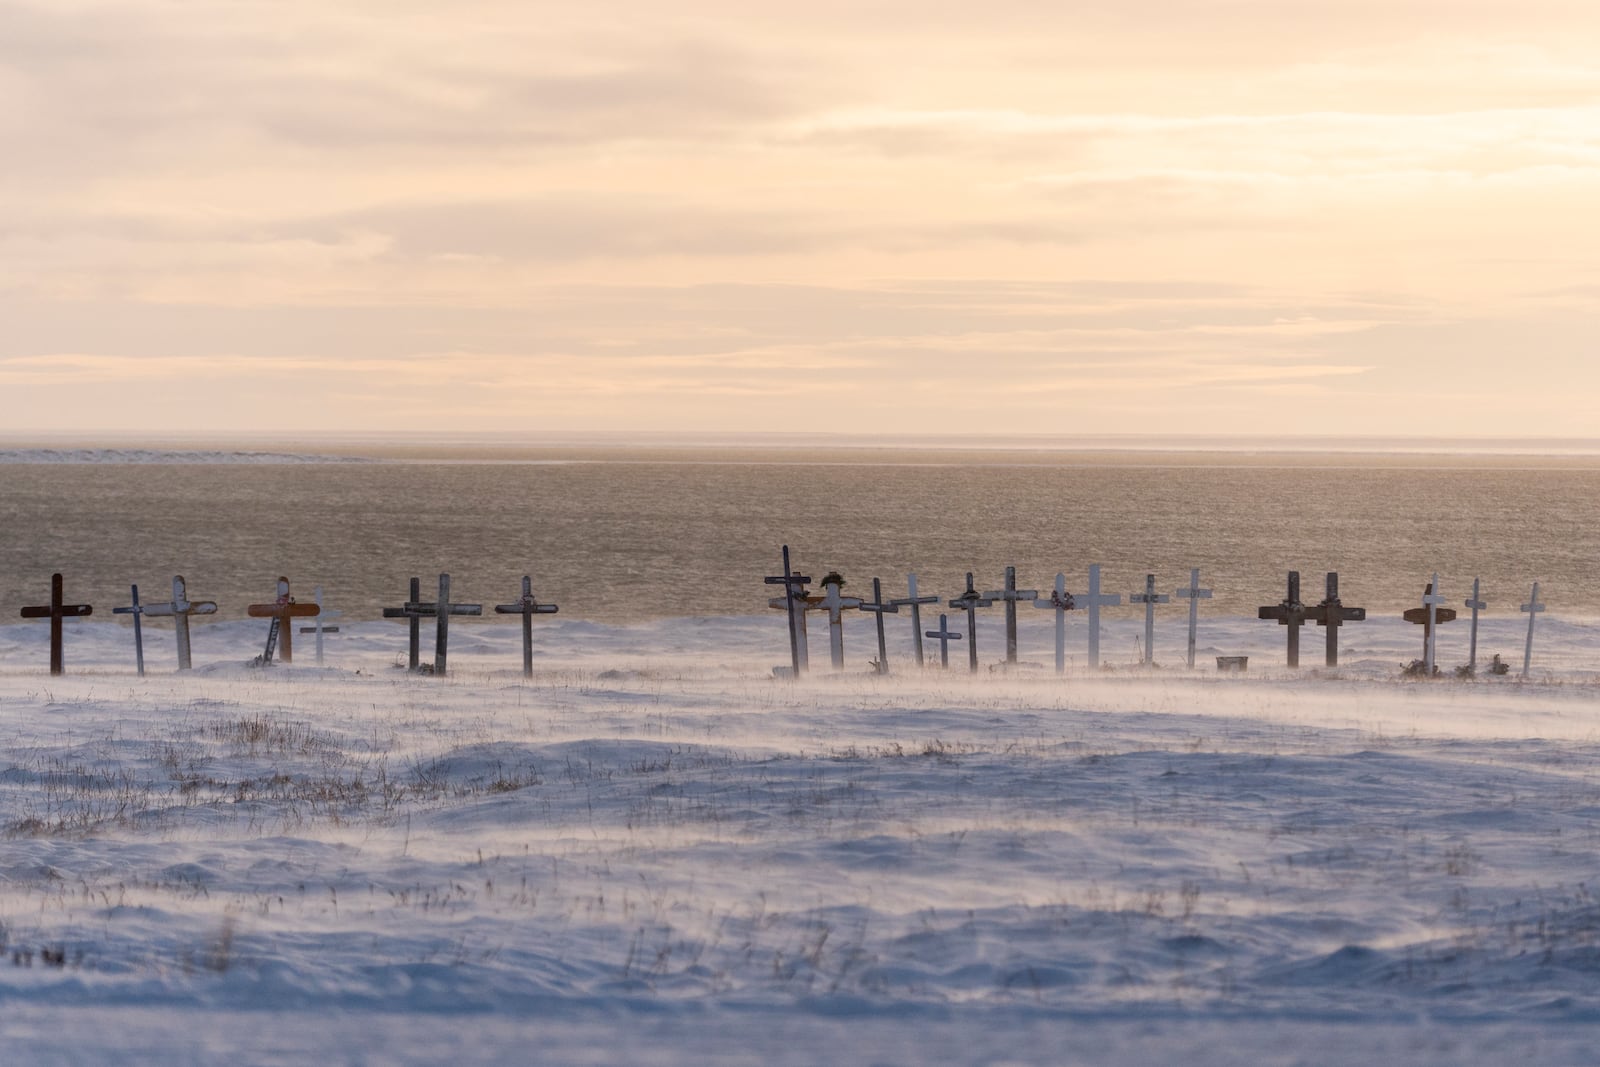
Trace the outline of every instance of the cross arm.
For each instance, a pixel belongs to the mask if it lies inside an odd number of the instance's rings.
[[[77,617],[92,615],[92,606],[84,604],[65,604],[60,606],[58,614],[62,617]],[[20,609],[20,615],[24,618],[49,618],[53,614],[51,606],[25,606]]]
[[[559,611],[559,606],[552,604],[541,604],[536,601],[525,601],[516,603],[495,606],[494,611],[498,614],[544,614],[555,613]]]

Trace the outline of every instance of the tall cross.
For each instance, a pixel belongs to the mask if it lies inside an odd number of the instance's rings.
[[[834,670],[842,670],[844,666],[844,653],[842,615],[843,611],[862,607],[861,598],[841,596],[841,590],[844,580],[838,572],[831,572],[822,579],[823,596],[814,603],[818,610],[826,611],[829,617],[831,662]]]
[[[1520,610],[1529,615],[1529,621],[1525,649],[1524,661],[1521,677],[1526,680],[1530,670],[1534,630],[1534,626],[1537,614],[1546,610],[1546,606],[1539,601],[1539,583],[1534,581],[1529,603],[1522,604]]]
[[[968,628],[969,670],[973,673],[978,672],[978,657],[976,637],[976,608],[991,606],[993,599],[981,595],[975,590],[972,572],[966,572],[966,590],[959,596],[949,600],[949,607],[966,609],[968,619]]]
[[[417,672],[420,667],[420,619],[425,615],[431,615],[433,605],[425,605],[420,602],[420,578],[412,577],[409,584],[409,600],[400,608],[382,608],[382,618],[404,618],[409,620],[408,671]]]
[[[1487,608],[1488,603],[1480,598],[1480,578],[1475,577],[1473,587],[1472,596],[1464,602],[1464,606],[1472,610],[1471,622],[1468,673],[1475,673],[1476,656],[1479,620],[1480,611]]]
[[[1155,575],[1151,572],[1147,577],[1144,593],[1130,593],[1129,604],[1140,603],[1145,604],[1145,633],[1143,659],[1143,666],[1153,666],[1154,609],[1157,604],[1170,602],[1170,596],[1155,593]]]
[[[319,585],[314,588],[314,601],[319,610],[313,626],[299,628],[302,634],[315,634],[315,655],[317,666],[324,664],[324,633],[340,633],[340,627],[325,625],[326,621],[343,616],[341,611],[326,608],[323,603],[323,587]]]
[[[1065,577],[1063,573],[1057,573],[1054,588],[1049,597],[1035,600],[1033,607],[1055,611],[1055,669],[1058,674],[1063,674],[1065,670],[1065,614],[1076,607],[1074,597],[1065,589]]]
[[[918,666],[923,666],[924,662],[923,640],[924,634],[920,620],[920,607],[924,604],[937,604],[940,598],[936,595],[918,596],[917,576],[912,572],[908,576],[908,597],[898,598],[890,602],[892,607],[910,606],[913,632],[915,659]]]
[[[112,614],[132,614],[136,646],[136,659],[138,677],[145,677],[145,669],[143,653],[141,617],[146,610],[140,603],[137,584],[131,586],[131,606],[112,608]]]
[[[1089,582],[1088,593],[1077,599],[1080,605],[1088,609],[1088,663],[1090,668],[1098,668],[1100,657],[1100,634],[1099,615],[1101,606],[1120,606],[1122,602],[1120,594],[1104,594],[1100,593],[1101,583],[1101,565],[1092,563],[1089,567]]]
[[[789,632],[792,667],[792,676],[797,678],[807,665],[803,609],[796,611],[796,597],[805,597],[805,587],[812,579],[791,571],[789,546],[782,546],[783,575],[763,577],[764,584],[782,584],[785,589],[785,596],[771,601],[772,606],[781,606],[786,610]]]
[[[1176,589],[1174,596],[1189,601],[1188,637],[1187,648],[1187,665],[1191,670],[1195,664],[1198,609],[1199,600],[1212,598],[1213,590],[1199,587],[1199,568],[1192,568],[1189,586]]]
[[[1016,605],[1019,601],[1036,602],[1038,598],[1037,590],[1018,590],[1016,584],[1016,568],[1008,565],[1005,570],[1005,587],[998,591],[986,591],[983,596],[991,602],[999,601],[1005,603],[1006,661],[1009,665],[1017,663],[1018,630]]]
[[[437,602],[430,604],[417,604],[418,609],[433,615],[436,621],[436,650],[433,672],[435,676],[444,676],[447,672],[448,636],[449,619],[452,615],[481,616],[482,604],[451,603],[450,598],[450,575],[442,572],[439,577],[439,590]]]
[[[1422,598],[1422,607],[1409,609],[1402,614],[1405,621],[1424,626],[1424,669],[1428,677],[1432,677],[1435,668],[1436,654],[1436,626],[1456,619],[1456,613],[1454,609],[1440,607],[1447,599],[1438,593],[1438,580],[1435,572]]]
[[[520,614],[521,620],[523,643],[523,673],[525,678],[532,678],[532,617],[536,614],[549,614],[558,613],[558,605],[541,603],[533,596],[530,576],[525,575],[522,579],[520,599],[510,604],[497,605],[494,610],[498,614]]]
[[[185,578],[178,574],[172,580],[172,601],[162,604],[147,605],[146,614],[155,617],[172,617],[174,621],[179,670],[191,670],[192,664],[189,616],[193,614],[207,615],[217,613],[217,605],[210,601],[191,602],[187,599]],[[285,643],[285,662],[289,657],[289,647]]]
[[[277,581],[277,597],[272,604],[256,604],[247,606],[247,616],[272,619],[281,643],[280,657],[283,663],[292,663],[293,618],[315,616],[320,611],[316,604],[298,604],[290,594],[288,578],[280,576]]]
[[[1299,664],[1299,632],[1307,617],[1307,609],[1300,599],[1300,576],[1298,571],[1288,571],[1286,598],[1276,605],[1258,607],[1258,618],[1263,620],[1272,619],[1287,627],[1287,666],[1297,668]]]
[[[880,578],[873,577],[873,601],[863,602],[859,605],[860,610],[871,612],[875,614],[878,646],[878,657],[876,673],[887,676],[886,640],[884,626],[884,613],[898,613],[898,606],[893,602],[884,602],[882,598]]]
[[[947,615],[940,613],[940,627],[938,631],[928,630],[924,636],[937,639],[940,644],[940,659],[942,667],[948,668],[948,644],[950,640],[961,640],[963,635],[959,632],[953,632],[948,629]]]
[[[92,604],[67,604],[63,602],[63,576],[59,573],[54,573],[51,580],[51,600],[48,606],[26,606],[21,608],[20,614],[22,618],[48,618],[50,622],[50,674],[63,675],[63,640],[62,619],[70,617],[84,617],[92,614]]]
[[[1326,576],[1326,591],[1324,600],[1317,605],[1306,609],[1306,619],[1326,628],[1325,641],[1325,662],[1328,667],[1338,666],[1338,631],[1344,622],[1364,621],[1366,617],[1366,608],[1344,607],[1338,595],[1338,572],[1328,572]]]

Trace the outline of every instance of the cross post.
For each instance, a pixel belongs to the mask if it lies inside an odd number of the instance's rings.
[[[860,610],[875,614],[878,646],[878,657],[876,673],[886,676],[889,672],[886,655],[886,641],[884,623],[884,614],[889,613],[898,613],[898,606],[893,602],[883,602],[880,578],[873,577],[873,601],[863,602],[859,605]]]
[[[948,644],[950,640],[961,640],[963,635],[959,632],[953,632],[948,629],[947,615],[941,613],[939,631],[930,630],[926,632],[925,636],[937,639],[940,645],[940,659],[942,667],[948,668]]]
[[[1447,599],[1437,593],[1438,580],[1435,572],[1422,597],[1422,607],[1409,609],[1402,614],[1405,621],[1424,626],[1424,669],[1428,678],[1433,676],[1436,658],[1436,629],[1438,625],[1452,621],[1457,617],[1454,609],[1440,607]]]
[[[1007,566],[1005,570],[1005,584],[1003,589],[998,591],[986,591],[983,596],[991,602],[999,601],[1005,604],[1006,662],[1013,665],[1018,661],[1018,624],[1016,606],[1019,601],[1037,602],[1038,596],[1037,590],[1017,590],[1015,566]]]
[[[1525,680],[1529,674],[1535,622],[1537,614],[1546,610],[1546,606],[1539,601],[1539,583],[1534,581],[1529,603],[1522,604],[1520,610],[1529,615],[1529,621],[1525,646],[1524,664],[1520,677]]]
[[[1299,668],[1299,632],[1307,617],[1307,609],[1300,599],[1300,576],[1298,571],[1289,571],[1287,579],[1286,598],[1276,605],[1258,607],[1258,618],[1264,620],[1272,619],[1287,627],[1287,665],[1291,668]]]
[[[441,572],[439,580],[439,590],[438,599],[434,606],[434,613],[436,620],[436,656],[434,664],[434,675],[443,677],[447,671],[447,658],[449,618],[453,615],[478,616],[482,615],[482,604],[450,603],[450,575]]]
[[[1088,611],[1088,661],[1090,668],[1098,668],[1100,664],[1100,628],[1099,621],[1101,606],[1120,606],[1122,602],[1120,594],[1101,594],[1101,565],[1092,563],[1089,567],[1089,592],[1080,599]]]
[[[520,599],[510,604],[497,605],[494,609],[497,614],[520,614],[523,642],[523,674],[525,678],[532,678],[532,617],[536,614],[550,614],[557,613],[559,609],[557,605],[540,603],[533,595],[531,587],[531,576],[524,575],[522,579]]]
[[[172,581],[172,601],[162,604],[152,604],[147,606],[145,613],[153,617],[170,617],[174,619],[179,670],[190,670],[192,664],[189,616],[194,614],[209,615],[217,612],[217,605],[210,601],[192,602],[187,599],[185,578],[177,574]],[[285,660],[288,661],[288,645],[285,649]]]
[[[420,670],[420,618],[431,614],[435,605],[420,603],[420,578],[412,577],[409,584],[409,597],[404,606],[397,608],[382,608],[382,618],[404,618],[409,620],[408,670],[414,673]]]
[[[272,619],[278,630],[281,643],[280,659],[285,663],[292,663],[292,647],[293,619],[300,617],[312,617],[319,613],[318,605],[297,603],[290,594],[290,586],[286,577],[280,576],[277,581],[277,597],[272,604],[257,604],[247,606],[247,616]]]
[[[908,576],[908,597],[898,598],[890,602],[892,607],[910,606],[913,631],[915,659],[919,667],[924,666],[924,657],[923,640],[924,634],[920,620],[920,607],[924,604],[937,604],[940,598],[936,595],[918,596],[917,576],[911,572]]]
[[[763,577],[764,584],[782,584],[785,589],[785,597],[769,602],[774,606],[781,606],[786,610],[791,652],[792,676],[798,678],[807,665],[803,609],[796,612],[796,597],[805,597],[805,586],[810,583],[811,579],[791,571],[789,546],[785,544],[782,548],[783,575]]]
[[[325,626],[325,621],[343,616],[341,611],[326,609],[323,604],[323,587],[319,585],[314,588],[314,601],[320,611],[315,617],[315,626],[299,628],[302,634],[310,633],[315,634],[316,662],[320,667],[324,662],[324,633],[340,633],[340,626]]]
[[[1475,673],[1477,643],[1480,611],[1487,608],[1488,603],[1480,598],[1480,578],[1475,577],[1471,597],[1464,602],[1464,606],[1472,610],[1470,636],[1468,674]]]
[[[1198,608],[1198,600],[1212,598],[1213,590],[1199,587],[1199,568],[1192,568],[1189,586],[1176,589],[1174,596],[1189,601],[1188,637],[1187,648],[1187,666],[1192,670],[1195,664]]]
[[[1140,603],[1145,604],[1145,636],[1142,660],[1145,667],[1153,666],[1154,609],[1157,604],[1170,602],[1170,596],[1155,593],[1155,575],[1151,572],[1147,577],[1144,593],[1130,593],[1129,604]]]
[[[145,669],[142,642],[142,633],[141,618],[146,609],[140,604],[137,584],[131,586],[131,606],[112,608],[112,614],[132,614],[136,646],[136,659],[138,677],[145,677]]]
[[[1066,591],[1064,573],[1058,573],[1050,597],[1038,599],[1033,602],[1035,608],[1051,610],[1055,611],[1055,668],[1057,674],[1065,674],[1065,620],[1066,612],[1073,610],[1076,606],[1073,595]]]
[[[1325,664],[1329,667],[1338,666],[1338,631],[1344,622],[1364,621],[1366,617],[1366,608],[1345,607],[1339,597],[1337,572],[1327,572],[1325,598],[1317,605],[1306,609],[1306,619],[1326,628],[1325,643]]]
[[[25,606],[20,609],[21,618],[48,618],[50,622],[50,675],[60,675],[64,673],[63,639],[62,619],[69,617],[83,617],[92,614],[92,604],[67,604],[63,602],[63,576],[59,573],[53,573],[51,581],[51,600],[48,606]]]
[[[827,612],[829,618],[831,663],[835,671],[842,670],[844,666],[844,653],[842,615],[844,610],[861,608],[862,602],[861,598],[841,596],[841,589],[845,579],[836,570],[824,576],[821,582],[824,593],[815,603],[816,609]]]
[[[949,607],[966,609],[968,619],[968,628],[969,669],[972,674],[978,672],[978,655],[976,637],[976,608],[991,606],[994,599],[980,595],[975,589],[972,572],[966,572],[966,590],[959,596],[949,600]]]

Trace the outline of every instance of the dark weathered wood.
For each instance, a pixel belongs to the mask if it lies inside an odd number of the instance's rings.
[[[888,613],[898,613],[898,607],[895,603],[882,601],[881,582],[879,578],[873,577],[873,600],[869,602],[864,601],[860,605],[860,610],[875,613],[878,649],[877,674],[887,675],[886,641],[884,625],[884,615]]]
[[[174,618],[179,671],[191,669],[192,664],[189,616],[215,614],[218,606],[210,601],[191,602],[187,598],[185,577],[177,574],[172,581],[172,599],[169,603],[149,605],[146,610],[150,616],[169,616]]]
[[[1306,619],[1326,628],[1325,639],[1325,664],[1330,667],[1338,665],[1338,635],[1340,627],[1347,622],[1365,621],[1366,617],[1366,608],[1344,606],[1338,594],[1338,572],[1328,572],[1326,576],[1325,597],[1320,603],[1306,609]]]
[[[978,670],[978,657],[976,637],[976,608],[992,606],[994,599],[980,594],[975,590],[972,572],[966,572],[966,588],[963,593],[948,602],[950,607],[963,609],[967,612],[968,626],[969,671],[975,674]],[[941,621],[941,629],[945,625]]]
[[[320,610],[317,605],[297,603],[290,594],[290,586],[287,578],[280,576],[277,582],[277,596],[273,603],[247,605],[247,616],[272,619],[276,624],[281,647],[279,655],[283,663],[292,663],[293,651],[292,639],[294,618],[318,616]]]
[[[1421,607],[1406,610],[1402,616],[1406,622],[1423,626],[1423,662],[1428,675],[1432,674],[1435,664],[1435,626],[1456,620],[1457,614],[1454,609],[1440,607],[1445,598],[1436,592],[1437,576],[1426,585]]]
[[[382,608],[382,618],[404,618],[409,620],[408,671],[417,672],[420,666],[420,619],[426,615],[432,615],[433,604],[420,604],[420,578],[412,577],[409,584],[409,597],[405,605],[398,608]]]
[[[783,574],[764,577],[764,584],[781,584],[786,588],[782,602],[787,614],[791,651],[793,677],[798,677],[808,665],[805,661],[803,608],[797,609],[797,599],[803,601],[805,597],[805,587],[812,579],[792,571],[790,561],[790,548],[785,544],[782,548]]]
[[[540,603],[533,595],[531,587],[531,576],[524,575],[522,579],[520,599],[510,604],[496,605],[494,611],[498,614],[517,614],[521,616],[521,623],[523,643],[523,669],[524,677],[532,677],[532,617],[536,614],[556,614],[559,610],[558,605]]]
[[[1019,590],[1016,584],[1016,568],[1008,565],[1005,569],[1005,584],[1002,590],[985,592],[983,596],[991,602],[1003,602],[1005,607],[1006,662],[1013,665],[1017,662],[1018,626],[1016,605],[1020,601],[1035,602],[1038,598],[1037,589]]]
[[[1263,606],[1258,609],[1258,619],[1272,619],[1287,627],[1287,665],[1293,669],[1299,666],[1299,632],[1307,618],[1307,609],[1300,599],[1300,576],[1298,571],[1289,571],[1288,576],[1286,598],[1277,605]]]
[[[51,601],[49,605],[21,607],[20,613],[22,618],[48,618],[50,622],[50,674],[61,675],[64,671],[63,638],[62,619],[69,617],[84,617],[92,614],[92,606],[88,604],[67,604],[63,602],[63,576],[59,573],[54,573],[51,582]]]
[[[146,608],[140,604],[138,588],[135,583],[131,587],[131,606],[112,608],[113,614],[132,614],[136,647],[136,659],[137,673],[139,677],[145,677],[145,668],[142,644],[142,632],[141,617],[145,612]]]
[[[924,633],[926,637],[938,639],[940,646],[940,659],[942,667],[948,668],[948,641],[962,639],[963,635],[959,632],[954,632],[949,630],[946,614],[940,613],[940,628],[936,631],[931,630]]]

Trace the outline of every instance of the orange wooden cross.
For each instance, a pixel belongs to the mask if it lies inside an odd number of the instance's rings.
[[[50,622],[50,673],[57,676],[63,674],[63,642],[62,619],[68,617],[80,617],[92,614],[92,606],[88,604],[63,604],[63,576],[59,573],[54,573],[51,582],[51,604],[44,606],[22,606],[20,613],[22,618],[48,618]]]
[[[272,604],[256,604],[247,606],[247,614],[252,617],[273,619],[278,629],[281,646],[281,658],[284,663],[292,663],[292,618],[317,616],[321,611],[317,604],[298,604],[290,595],[288,578],[280,576],[277,581],[277,598]]]

